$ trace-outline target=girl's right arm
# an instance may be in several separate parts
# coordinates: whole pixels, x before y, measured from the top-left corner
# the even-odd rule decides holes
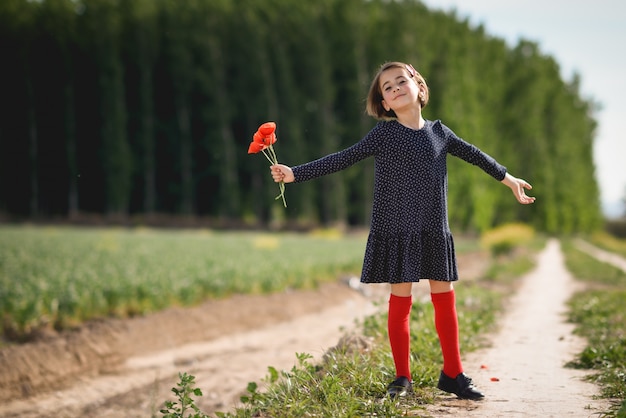
[[[376,155],[382,143],[385,136],[383,130],[382,125],[378,124],[357,143],[341,151],[336,152],[306,163],[291,167],[280,164],[275,164],[270,167],[272,176],[275,182],[282,182],[286,183],[307,181],[316,178],[343,170],[368,157]]]

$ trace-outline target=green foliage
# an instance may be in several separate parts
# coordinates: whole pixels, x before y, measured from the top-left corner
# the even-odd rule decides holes
[[[580,79],[562,80],[557,63],[534,43],[523,40],[513,48],[455,14],[428,10],[421,1],[328,0],[311,2],[295,0],[198,0],[181,2],[169,0],[8,0],[0,2],[0,42],[7,65],[0,66],[0,128],[10,133],[0,146],[0,211],[17,216],[66,216],[84,212],[123,216],[132,213],[198,215],[263,223],[279,220],[308,224],[369,224],[374,162],[368,161],[324,179],[289,188],[290,208],[283,211],[273,200],[275,185],[267,174],[266,162],[245,155],[250,137],[261,121],[274,120],[278,123],[279,154],[286,164],[298,164],[354,144],[376,123],[363,115],[363,99],[374,71],[387,59],[411,61],[428,80],[433,95],[424,116],[442,120],[459,134],[535,185],[537,205],[521,207],[508,191],[476,168],[450,157],[449,198],[452,225],[481,232],[502,223],[521,221],[547,232],[593,231],[602,225],[592,155],[596,104],[580,96]],[[568,183],[560,181],[562,172],[568,172]]]
[[[569,366],[594,370],[596,373],[590,378],[602,387],[602,396],[611,399],[615,399],[622,404],[613,405],[609,416],[623,416],[626,397],[626,310],[624,303],[626,296],[626,272],[596,260],[590,256],[576,249],[571,242],[564,242],[563,247],[568,268],[577,278],[585,282],[591,289],[576,293],[569,304],[571,309],[569,319],[576,324],[576,333],[586,338],[588,342],[587,347],[578,355],[576,360],[571,362]]]
[[[145,229],[97,229],[14,227],[0,227],[0,316],[3,333],[8,337],[20,339],[42,327],[65,328],[89,319],[105,316],[123,317],[142,314],[174,305],[192,305],[208,298],[220,298],[236,293],[266,293],[289,288],[313,288],[323,281],[335,280],[342,274],[356,274],[360,271],[365,243],[365,236],[246,233],[222,233],[205,230],[191,231],[164,231]]]
[[[489,249],[494,256],[498,256],[510,254],[516,247],[526,245],[533,240],[535,233],[532,227],[524,224],[515,223],[513,224],[506,224],[490,230],[483,233],[481,237],[481,244],[484,248]]]
[[[279,416],[328,416],[341,417],[364,416],[398,416],[406,406],[399,406],[389,399],[382,397],[386,389],[386,383],[380,380],[379,365],[374,362],[382,360],[379,354],[361,351],[353,352],[341,351],[328,354],[321,365],[313,364],[311,355],[304,353],[296,353],[297,363],[290,371],[278,371],[272,367],[267,368],[269,372],[264,381],[267,390],[261,391],[256,383],[250,383],[247,389],[249,393],[241,398],[243,406],[230,413],[218,412],[216,416],[226,418],[264,416],[270,417]]]
[[[193,396],[202,396],[202,393],[200,389],[195,387],[195,376],[184,373],[179,373],[179,381],[176,387],[172,388],[172,391],[175,395],[178,402],[174,401],[165,401],[165,408],[160,410],[164,418],[207,418],[210,416],[203,413],[196,405]]]
[[[545,246],[545,238],[539,236],[523,246],[516,247],[516,251],[514,251],[508,255],[504,256],[493,257],[492,262],[484,274],[483,281],[499,287],[503,286],[505,290],[522,276],[532,270],[535,266],[535,260],[533,254]]]
[[[604,249],[621,255],[626,258],[626,236],[618,239],[618,235],[612,235],[606,232],[596,232],[590,237],[590,241],[594,244]]]
[[[626,288],[626,273],[616,267],[598,261],[590,255],[576,249],[571,241],[565,241],[563,247],[566,253],[566,263],[569,270],[578,278],[590,284],[595,285],[601,284],[610,286],[617,289]]]

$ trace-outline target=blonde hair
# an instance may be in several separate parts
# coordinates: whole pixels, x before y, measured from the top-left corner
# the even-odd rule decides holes
[[[422,109],[427,105],[429,98],[429,89],[423,76],[413,68],[410,64],[395,61],[383,63],[371,83],[366,102],[366,110],[367,114],[377,119],[389,119],[398,117],[392,109],[388,111],[382,106],[383,97],[380,85],[380,78],[383,72],[393,68],[400,68],[406,70],[409,74],[410,78],[414,80],[418,86],[424,86],[424,95],[419,97]]]

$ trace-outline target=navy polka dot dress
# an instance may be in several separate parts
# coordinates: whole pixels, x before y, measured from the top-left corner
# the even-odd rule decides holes
[[[341,151],[293,168],[296,183],[306,181],[344,169],[372,155],[375,159],[375,178],[371,227],[365,252],[361,280],[365,283],[391,283],[416,282],[423,278],[444,281],[457,281],[458,277],[453,238],[449,228],[447,210],[447,154],[451,154],[479,167],[497,180],[503,180],[507,169],[476,147],[456,136],[453,131],[439,121],[427,121],[422,129],[416,130],[408,128],[395,120],[380,122],[359,142]]]

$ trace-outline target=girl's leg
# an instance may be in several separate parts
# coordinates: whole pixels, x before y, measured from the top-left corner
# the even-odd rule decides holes
[[[412,287],[412,283],[401,283],[397,284],[391,284],[391,293],[389,301],[388,322],[388,331],[390,343],[396,369],[396,378],[405,377],[410,381],[411,380],[410,365],[410,343],[409,320],[412,304],[412,298],[411,293]]]
[[[439,379],[438,388],[447,392],[455,394],[461,398],[476,400],[481,399],[485,396],[474,387],[471,379],[464,374],[460,354],[458,319],[456,309],[455,293],[451,282],[446,282],[430,280],[431,297],[435,313],[435,325],[439,338],[443,356],[444,365]]]
[[[463,371],[460,355],[458,322],[455,299],[455,295],[452,282],[448,282],[429,280],[431,291],[431,299],[434,307],[435,315],[435,325],[439,338],[443,356],[443,370],[446,375],[454,378]]]

